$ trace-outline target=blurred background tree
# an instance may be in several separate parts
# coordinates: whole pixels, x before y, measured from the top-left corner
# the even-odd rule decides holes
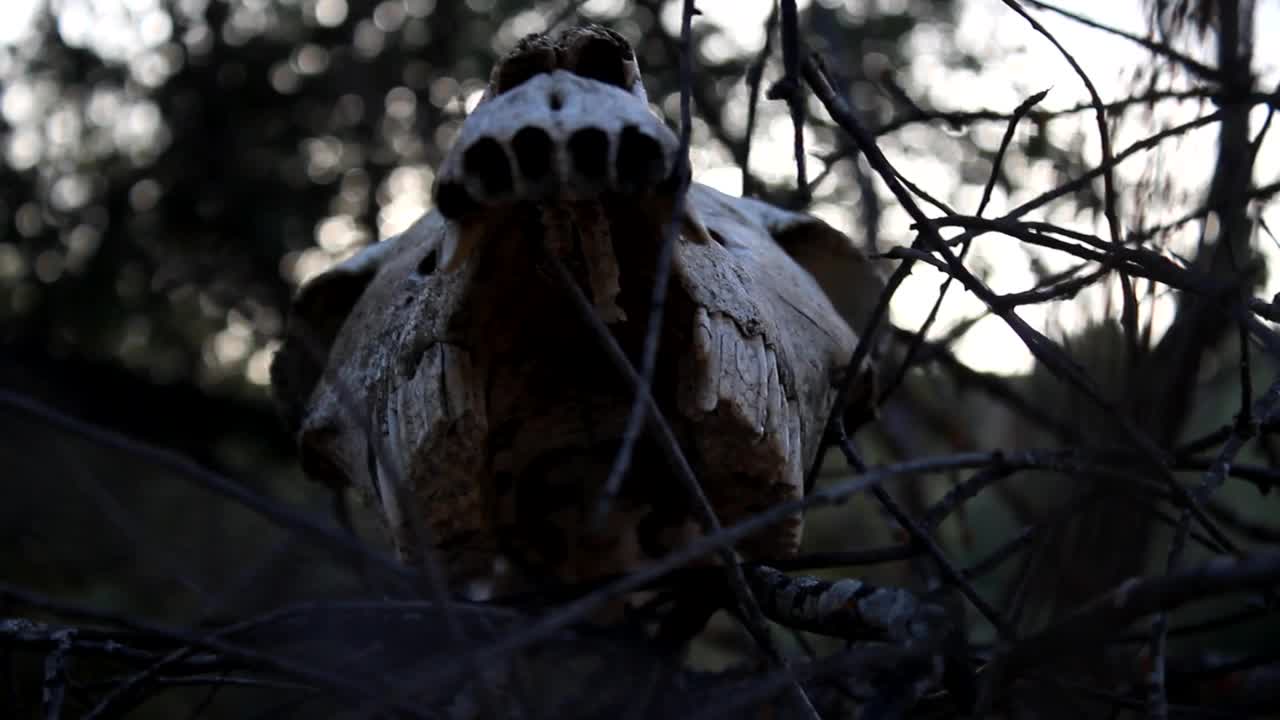
[[[0,49],[5,173],[0,191],[0,336],[5,344],[6,373],[27,382],[43,379],[81,414],[119,426],[226,468],[216,449],[222,438],[240,436],[279,451],[287,445],[275,432],[263,391],[269,360],[291,293],[301,282],[363,245],[395,233],[427,209],[434,168],[485,80],[491,61],[524,34],[579,17],[612,24],[637,43],[653,100],[671,116],[675,103],[676,46],[670,21],[677,4],[598,1],[581,4],[473,1],[213,0],[98,2],[56,0],[39,6],[31,29]],[[833,51],[855,97],[873,122],[891,117],[893,102],[874,89],[911,65],[906,40],[917,26],[944,36],[953,3],[920,1],[883,13],[862,2],[856,11],[837,3],[812,4],[802,18],[819,48]],[[699,24],[698,137],[699,158],[746,157],[743,115],[756,50],[709,16]],[[783,198],[790,166],[766,157],[766,196]]]
[[[0,38],[0,388],[181,454],[236,478],[252,490],[327,518],[331,498],[302,479],[267,392],[269,363],[293,292],[309,278],[366,245],[399,232],[429,208],[434,171],[483,87],[491,62],[524,35],[579,21],[609,23],[636,46],[654,108],[677,125],[679,1],[520,2],[512,0],[31,0],[31,21]],[[364,585],[359,569],[134,454],[97,447],[8,406],[0,419],[0,579],[109,608],[187,623],[269,607],[293,599],[354,594]],[[1255,292],[1266,282],[1260,235],[1275,181],[1253,182],[1265,155],[1263,86],[1276,74],[1253,57],[1255,3],[1245,0],[1196,3],[1149,1],[1146,35],[1186,54],[1156,53],[1126,77],[1129,95],[1107,114],[1118,149],[1174,122],[1167,101],[1185,116],[1226,107],[1198,176],[1179,171],[1176,144],[1123,178],[1121,220],[1148,244]],[[963,213],[977,206],[1014,107],[1050,83],[1042,67],[1007,68],[1027,55],[1010,47],[1046,44],[1028,26],[1013,45],[988,41],[993,24],[960,0],[815,0],[800,3],[800,36],[824,57],[856,111],[909,179]],[[790,116],[783,102],[751,103],[783,76],[771,3],[703,0],[695,28],[694,176],[711,185],[814,211],[875,251],[910,240],[909,220],[814,100],[805,105],[806,186],[798,187]],[[1154,284],[1138,287],[1138,323],[1126,325],[1121,287],[1109,276],[1076,296],[1025,308],[1163,448],[1223,425],[1239,407],[1236,332],[1202,300],[1179,299]],[[975,359],[1002,360],[989,328],[999,324],[973,298],[953,291],[941,304],[941,320],[870,433],[872,458],[917,457],[932,451],[1114,441],[1114,420],[1021,355],[1024,377],[1007,378],[975,365]],[[1101,160],[1086,94],[1070,78],[1021,124],[996,176],[990,218],[1087,171]],[[1162,524],[1133,518],[1131,498],[1062,531],[1033,591],[1068,608],[1133,572],[1163,566]],[[1028,474],[1024,483],[972,503],[980,522],[961,513],[938,530],[967,558],[977,557],[1062,498],[1092,491],[1038,486],[1044,477]],[[1062,281],[1071,263],[1040,249],[976,249],[968,261],[978,276],[1007,291]],[[1035,215],[1108,237],[1103,184],[1083,183]],[[928,314],[943,276],[921,267],[894,303],[901,348]],[[812,524],[811,546],[837,550],[892,536],[846,519]],[[1276,501],[1236,485],[1224,493],[1267,542],[1275,538],[1255,520],[1277,511]],[[905,504],[918,511],[948,486],[903,486]],[[1241,458],[1275,466],[1269,439]],[[1259,357],[1250,368],[1260,387],[1275,365]],[[1219,69],[1205,74],[1187,55]]]
[[[0,45],[0,147],[0,383],[71,414],[182,453],[271,495],[326,508],[324,494],[297,481],[290,442],[274,415],[266,388],[268,367],[292,294],[302,282],[365,245],[398,232],[429,208],[433,171],[481,91],[492,61],[525,34],[580,20],[611,24],[636,44],[654,106],[677,124],[678,3],[595,0],[587,3],[405,0],[53,0],[34,4],[30,28]],[[129,596],[128,566],[145,567],[139,549],[198,534],[196,526],[165,530],[164,518],[237,514],[127,458],[94,461],[75,440],[6,414],[5,484],[16,486],[4,528],[18,537],[17,577],[47,566],[83,565],[89,585],[107,584]],[[869,122],[877,125],[899,114],[891,94],[877,91],[910,68],[912,34],[926,33],[939,47],[931,58],[976,67],[977,59],[945,45],[955,3],[930,0],[910,3],[811,3],[800,14],[806,37],[828,53]],[[768,8],[752,23],[733,17],[733,3],[724,3],[697,23],[695,162],[698,169],[747,161],[745,114],[753,67],[763,70],[762,94],[781,74],[777,52],[761,67]],[[832,128],[813,118],[806,137],[828,161],[809,158],[818,203],[838,196],[844,212],[876,233],[879,203],[873,192],[850,204],[840,179],[863,172],[837,146]],[[70,561],[88,538],[112,537],[90,499],[46,462],[50,456],[78,466],[139,518],[125,519],[144,536],[107,541],[117,559],[103,566],[93,557]],[[783,153],[751,158],[752,189],[783,204],[797,204],[786,109],[763,102],[755,134],[781,136]],[[209,546],[188,551],[223,565],[260,538],[223,517],[207,527]],[[298,580],[276,576],[282,593]]]

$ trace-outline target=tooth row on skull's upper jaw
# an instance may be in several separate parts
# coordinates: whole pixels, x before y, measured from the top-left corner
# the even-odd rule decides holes
[[[454,219],[473,213],[483,207],[558,196],[570,199],[589,199],[607,191],[632,193],[648,191],[668,179],[676,164],[679,140],[641,98],[619,87],[559,70],[540,74],[478,106],[466,122],[438,174],[434,190],[435,205],[447,218]]]

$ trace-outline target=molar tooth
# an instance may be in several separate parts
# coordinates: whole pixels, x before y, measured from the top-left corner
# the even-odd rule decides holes
[[[737,369],[743,390],[742,407],[745,419],[751,422],[757,436],[763,435],[767,414],[767,388],[766,384],[767,358],[761,337],[757,336],[744,337],[740,335],[737,346]]]
[[[788,465],[792,479],[792,487],[803,487],[807,465],[813,459],[805,457],[802,439],[802,422],[798,412],[788,413],[787,422],[789,460]]]
[[[784,389],[781,395],[779,413],[779,428],[780,446],[786,459],[787,477],[794,479],[794,468],[801,461],[796,457],[799,453],[798,448],[793,448],[792,421],[791,417],[792,411]],[[800,485],[793,482],[793,486],[799,487]],[[803,483],[803,470],[800,476]]]
[[[702,413],[708,413],[716,409],[719,398],[719,383],[720,367],[719,339],[715,331],[710,317],[705,307],[698,307],[695,314],[692,347],[695,388],[698,394],[695,400],[695,408]]]
[[[781,386],[776,353],[773,348],[765,347],[766,357],[765,369],[767,389],[766,393],[764,431],[767,436],[773,436],[782,435],[785,441],[785,432],[783,412],[785,405],[784,390]],[[784,455],[786,454],[784,441]]]
[[[745,359],[741,353],[741,337],[732,319],[718,312],[714,317],[720,353],[718,367],[720,375],[720,386],[719,393],[723,402],[722,413],[727,412],[738,418],[746,418],[742,403],[747,400],[747,392],[743,370]]]

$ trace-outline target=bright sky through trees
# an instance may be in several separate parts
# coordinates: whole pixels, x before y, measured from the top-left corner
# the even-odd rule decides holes
[[[981,71],[957,70],[927,59],[941,43],[934,28],[918,28],[911,41],[919,59],[902,83],[940,110],[1011,110],[1030,94],[1050,88],[1040,108],[1052,111],[1089,100],[1082,83],[1055,48],[998,0],[965,0],[955,32],[961,46],[986,62]],[[1049,13],[1032,11],[1079,61],[1105,101],[1132,94],[1134,70],[1151,61],[1151,55],[1137,45]],[[956,346],[957,353],[975,369],[1017,373],[1031,367],[1031,356],[1002,321],[988,317],[966,333]],[[964,212],[976,207],[981,187],[961,186],[957,171],[939,156],[927,153],[905,154],[886,144],[886,152],[904,174],[927,191],[953,202]],[[1159,169],[1188,191],[1205,186],[1212,170],[1217,128],[1216,124],[1162,146]],[[704,16],[731,30],[731,42],[753,51],[762,45],[764,22],[775,0],[700,0],[698,5]],[[1078,331],[1115,301],[1101,285],[1082,293],[1078,302],[1023,307],[1018,312],[1035,327],[1058,332]],[[0,45],[23,38],[43,1],[118,17],[111,6],[153,6],[149,0],[3,0],[0,4]],[[1002,293],[1026,289],[1035,281],[1026,254],[1000,251],[1007,239],[990,239],[975,248],[975,259],[990,266],[989,284]],[[908,328],[924,320],[943,277],[926,267],[917,271],[894,299],[893,318]],[[1256,45],[1262,87],[1274,87],[1280,79],[1280,57],[1264,51],[1280,43],[1280,1],[1260,0],[1256,22]],[[1100,22],[1141,35],[1146,33],[1143,3],[1138,0],[1077,0],[1063,5]],[[753,154],[753,169],[788,178],[792,161],[789,124],[776,122],[759,129]],[[1127,122],[1116,129],[1113,145],[1120,149],[1150,133],[1156,124],[1184,122],[1205,111],[1200,106],[1164,104],[1149,125]],[[732,193],[740,191],[741,175],[724,154],[702,154],[694,159],[698,179]],[[1051,187],[1053,179],[1046,166],[1022,166],[1023,188],[1011,198],[997,190],[987,215],[995,215]],[[940,313],[937,333],[984,311],[978,299],[954,289]],[[1255,183],[1270,183],[1280,174],[1280,152],[1274,139],[1264,143],[1258,159]],[[895,243],[909,238],[909,218],[890,200],[883,221],[884,238]],[[1140,154],[1117,169],[1123,188],[1151,174],[1154,154]],[[1280,290],[1280,249],[1264,234],[1260,242],[1271,268],[1264,298]],[[1102,158],[1091,113],[1080,113],[1075,119],[1086,132],[1085,157],[1094,164]],[[1047,218],[1067,227],[1088,222],[1070,203],[1058,203]],[[853,230],[847,208],[818,205],[813,211],[843,229]],[[1150,307],[1158,331],[1173,317],[1172,299],[1167,296]],[[662,21],[678,33],[680,3],[669,3]],[[885,12],[905,10],[907,0],[880,0],[872,5]],[[1047,255],[1042,258],[1051,270],[1063,269],[1074,259]],[[1191,251],[1196,229],[1190,227],[1173,247]],[[1280,212],[1273,207],[1262,215],[1267,227],[1280,229]],[[1002,125],[973,126],[969,132],[1001,134]],[[1174,217],[1187,209],[1177,205],[1152,210]],[[1253,119],[1255,129],[1262,124],[1266,108],[1258,106]],[[586,6],[613,6],[621,0],[590,0]],[[1212,49],[1201,48],[1194,54],[1212,61]],[[1075,131],[1068,123],[1055,123],[1054,130]],[[109,32],[109,26],[94,26],[93,33]],[[836,0],[799,0],[802,7],[813,1],[830,3]],[[1082,230],[1103,231],[1100,224]]]

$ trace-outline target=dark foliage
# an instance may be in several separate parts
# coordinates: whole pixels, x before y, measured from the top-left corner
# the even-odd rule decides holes
[[[1126,35],[1155,58],[1126,97],[1104,98],[1044,21],[1059,16],[1116,36],[1123,33],[1039,0],[1004,3],[1026,21],[1024,44],[1052,43],[1086,88],[1077,107],[1042,111],[1043,92],[1005,110],[911,81],[913,36],[947,37],[958,9],[950,2],[777,4],[762,48],[743,48],[712,11],[681,34],[681,2],[528,3],[511,0],[165,0],[87,4],[42,4],[30,32],[0,51],[0,649],[0,717],[326,716],[345,709],[367,717],[534,706],[548,716],[735,716],[770,703],[787,715],[960,717],[966,712],[1097,718],[1117,714],[1220,716],[1277,708],[1276,595],[1280,574],[1275,432],[1280,422],[1280,307],[1257,294],[1264,280],[1262,211],[1280,188],[1255,166],[1277,99],[1256,77],[1251,0],[1149,2],[1150,36]],[[835,208],[869,250],[883,251],[893,275],[860,350],[885,342],[881,416],[853,439],[831,418],[832,473],[815,466],[808,552],[781,569],[824,574],[793,585],[770,569],[746,568],[734,595],[682,563],[750,530],[736,525],[651,569],[558,597],[517,598],[509,605],[439,603],[430,577],[391,562],[340,493],[304,482],[265,391],[266,367],[298,283],[362,245],[398,230],[427,207],[433,173],[496,55],[530,31],[584,19],[610,23],[635,43],[652,100],[710,165],[737,165],[746,191],[782,205]],[[957,289],[977,299],[1036,359],[1032,374],[1011,378],[969,368],[959,348],[977,320],[933,328]],[[714,618],[692,654],[704,670],[680,669],[635,630],[680,590],[712,594],[732,612]],[[1194,197],[1173,196],[1167,171],[1128,183],[1116,168],[1200,128],[1218,133],[1209,175]],[[942,283],[924,326],[892,327],[887,308],[912,271],[937,270]],[[937,184],[901,171],[902,159],[937,153],[980,201],[973,215],[925,192]],[[872,596],[839,581],[865,573],[913,608],[906,615],[815,611],[822,599]],[[1033,306],[1069,307],[1095,289],[1108,301],[1075,335],[1046,333],[1019,314]],[[639,588],[659,591],[623,630],[599,631],[583,621],[602,603]],[[993,242],[1018,243],[1036,280],[1030,288],[992,289]],[[1204,112],[1120,144],[1120,126],[1186,100]],[[781,120],[796,163],[765,162],[753,142]],[[972,71],[988,60],[942,42],[925,60]],[[1052,168],[1050,186],[1037,186],[1014,165]],[[1201,36],[1216,39],[1213,58],[1185,49]],[[889,621],[918,619],[919,635]]]

